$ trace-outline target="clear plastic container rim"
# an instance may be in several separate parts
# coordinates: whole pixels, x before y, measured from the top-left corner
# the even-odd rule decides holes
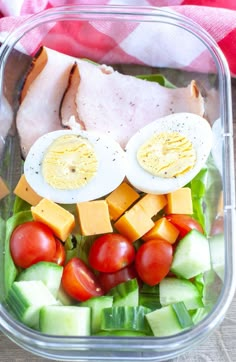
[[[235,194],[234,169],[232,118],[232,106],[229,68],[225,57],[215,41],[202,27],[186,17],[175,13],[164,8],[123,6],[106,6],[76,5],[74,6],[65,6],[46,10],[28,18],[9,34],[0,49],[0,80],[3,79],[4,69],[8,56],[17,43],[27,32],[40,25],[47,22],[70,20],[100,20],[150,22],[162,22],[180,27],[191,33],[202,41],[211,54],[216,64],[219,80],[219,89],[221,96],[222,124],[223,132],[222,136],[229,167],[224,162],[223,167],[223,180],[225,187],[224,197],[226,201],[224,209],[225,214],[226,242],[226,254],[231,257],[225,276],[225,283],[219,301],[208,316],[191,330],[185,331],[175,336],[160,338],[136,338],[129,337],[125,338],[115,337],[63,337],[43,335],[28,328],[13,320],[0,303],[0,329],[7,335],[21,345],[30,346],[33,351],[47,349],[50,356],[50,350],[68,351],[92,347],[102,351],[111,348],[112,342],[112,351],[119,350],[125,346],[131,351],[137,351],[137,345],[143,351],[171,352],[185,349],[203,339],[221,323],[232,301],[236,285],[236,280],[234,262],[235,249],[233,241],[235,237]],[[1,81],[1,91],[3,85]]]

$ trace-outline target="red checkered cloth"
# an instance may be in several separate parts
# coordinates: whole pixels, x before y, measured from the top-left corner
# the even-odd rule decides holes
[[[232,76],[236,76],[236,0],[230,0],[129,0],[125,1],[117,0],[88,1],[84,0],[79,1],[53,0],[0,0],[0,9],[1,13],[0,24],[0,41],[3,41],[11,30],[32,14],[36,14],[40,11],[62,5],[88,5],[92,6],[99,5],[123,5],[163,7],[175,14],[182,14],[193,20],[204,28],[216,41],[223,52],[228,62]],[[151,32],[147,25],[140,24],[134,23],[126,23],[120,32],[115,31],[114,24],[107,22],[90,22],[81,23],[74,27],[73,23],[59,24],[48,23],[44,28],[37,28],[22,38],[20,45],[22,50],[30,54],[41,44],[48,46],[55,45],[58,33],[57,50],[69,53],[73,51],[75,55],[90,57],[101,63],[117,62],[121,59],[128,62],[132,61],[146,65],[146,55],[153,46],[155,32]],[[205,71],[210,71],[209,64],[204,67],[204,49],[199,48],[193,49],[184,57],[180,47],[185,44],[184,39],[176,47],[176,32],[168,35],[170,58],[175,60],[174,66],[193,70],[199,68],[199,62]],[[135,46],[140,40],[144,42],[146,53],[140,51],[140,47]],[[96,59],[94,59],[94,51],[96,47]],[[149,32],[145,34],[144,30]]]

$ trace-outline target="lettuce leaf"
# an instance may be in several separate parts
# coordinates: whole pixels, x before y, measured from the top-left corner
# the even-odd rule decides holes
[[[192,192],[193,206],[194,213],[193,216],[202,226],[204,230],[206,235],[209,235],[211,228],[213,222],[217,214],[218,199],[215,195],[220,195],[222,188],[222,182],[220,173],[214,162],[212,156],[210,155],[205,165],[197,175],[193,179],[187,186],[190,187]]]

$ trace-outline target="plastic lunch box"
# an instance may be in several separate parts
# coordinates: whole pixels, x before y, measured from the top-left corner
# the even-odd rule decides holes
[[[21,51],[20,41],[30,39],[30,34],[40,29],[42,34],[47,33],[47,28],[52,24],[64,24],[58,30],[57,36],[50,36],[48,47],[57,47],[63,39],[63,29],[67,28],[67,37],[70,37],[69,25],[76,21],[81,30],[83,24],[90,22],[101,23],[112,28],[113,33],[119,34],[121,27],[142,24],[142,31],[155,38],[152,48],[145,52],[145,41],[136,41],[137,53],[145,53],[145,66],[134,64],[126,64],[121,55],[119,67],[135,74],[136,71],[153,72],[157,69],[166,76],[170,81],[179,86],[185,86],[194,77],[204,89],[207,103],[213,102],[213,130],[215,138],[213,149],[222,179],[223,189],[225,268],[224,282],[217,291],[217,302],[209,315],[193,328],[174,336],[162,338],[148,337],[144,338],[134,337],[69,337],[49,336],[41,334],[22,325],[9,314],[3,304],[0,304],[0,330],[21,347],[41,356],[58,360],[97,361],[102,360],[123,361],[161,361],[175,357],[191,348],[202,341],[221,323],[234,295],[235,285],[235,258],[234,241],[235,233],[234,229],[235,221],[234,168],[233,153],[230,75],[227,63],[217,45],[209,35],[196,24],[185,18],[164,9],[153,8],[90,6],[74,6],[48,10],[32,17],[15,29],[3,44],[0,51],[1,107],[3,106],[3,98],[8,97],[10,104],[15,107],[14,101],[17,97],[17,88],[6,82],[6,75],[11,63],[11,57],[17,49]],[[18,142],[14,127],[14,118],[13,123],[6,137],[1,137],[1,157],[0,162],[1,176],[7,181],[9,188],[13,190],[20,171],[21,160],[19,154]],[[199,58],[193,69],[182,70],[188,57],[188,53],[198,48],[204,56]],[[11,214],[12,194],[2,200],[0,204],[1,216],[6,218]],[[180,39],[176,44],[179,48],[179,54],[178,59],[172,57],[170,42],[170,29]],[[81,46],[82,57],[87,57],[96,61],[97,48],[92,39],[87,39],[95,50],[89,54],[83,54],[83,47]],[[214,201],[219,195],[213,194],[209,197]],[[68,51],[73,55],[73,48],[68,47]],[[0,265],[1,270],[0,275],[4,277],[2,269],[4,265]],[[182,35],[184,35],[185,41],[182,45]],[[44,39],[40,42],[44,45]]]

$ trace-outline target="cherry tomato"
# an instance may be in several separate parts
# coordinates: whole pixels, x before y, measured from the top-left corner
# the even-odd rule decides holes
[[[66,258],[66,254],[64,246],[60,240],[56,238],[55,240],[56,242],[56,251],[54,257],[52,261],[58,264],[59,265],[63,266],[65,263]]]
[[[173,252],[172,245],[166,241],[161,239],[153,239],[148,241],[141,245],[137,252],[135,262],[136,269],[142,281],[146,283],[151,286],[158,284],[168,273],[170,269],[173,257]]]
[[[171,222],[172,224],[178,228],[180,232],[179,237],[179,239],[183,238],[187,233],[193,229],[195,229],[202,233],[204,233],[203,229],[199,222],[195,220],[195,219],[188,215],[182,214],[168,214],[170,215],[166,215],[167,220]]]
[[[26,268],[40,261],[52,261],[56,252],[56,243],[54,235],[51,229],[46,225],[40,222],[36,221],[30,221],[22,224],[16,227],[13,232],[10,239],[10,249],[13,260],[16,265],[23,268]]]
[[[104,292],[101,286],[94,273],[89,268],[80,258],[74,257],[68,262],[64,268],[62,276],[62,286],[66,293],[76,300],[80,301],[84,301],[94,296],[100,296],[104,294]]]
[[[115,272],[121,269],[130,264],[134,261],[135,255],[135,249],[133,245],[130,241],[120,234],[110,233],[102,236],[95,240],[90,249],[89,256],[89,262],[92,267],[97,270],[101,272]]]
[[[106,294],[111,288],[112,288],[119,284],[128,280],[136,278],[138,279],[138,275],[136,270],[134,264],[132,264],[115,272],[109,273],[99,273],[98,278]]]

